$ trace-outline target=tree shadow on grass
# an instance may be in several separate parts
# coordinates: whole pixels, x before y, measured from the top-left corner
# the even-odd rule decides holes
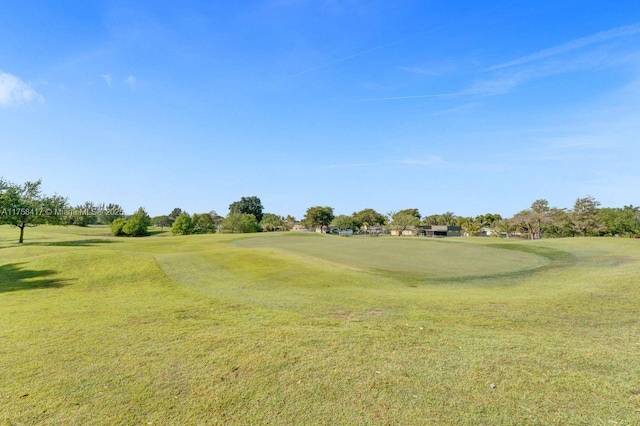
[[[27,246],[49,246],[70,247],[93,246],[101,244],[108,244],[117,242],[117,241],[101,239],[81,239],[83,240],[62,241],[40,242],[25,242],[24,245]]]
[[[53,270],[31,270],[23,267],[24,263],[0,265],[0,293],[23,290],[50,288],[59,288],[65,286],[65,281],[70,281],[51,277],[57,273]]]

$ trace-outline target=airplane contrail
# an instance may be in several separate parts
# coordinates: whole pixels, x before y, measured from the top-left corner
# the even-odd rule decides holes
[[[399,100],[416,99],[429,98],[452,97],[470,96],[473,95],[482,94],[484,91],[460,91],[462,92],[433,94],[415,95],[402,96],[388,97],[374,98],[358,99],[351,102],[371,102],[380,101]]]

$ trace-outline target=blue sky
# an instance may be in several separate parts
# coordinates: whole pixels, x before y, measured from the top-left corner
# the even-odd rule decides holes
[[[301,218],[308,206],[331,205],[339,215],[370,207],[382,212],[416,207],[425,215],[451,211],[468,217],[489,212],[510,216],[542,197],[554,206],[571,208],[576,198],[591,195],[607,206],[640,205],[640,3],[634,0],[611,3],[598,1],[445,1],[271,0],[246,2],[169,1],[8,1],[1,2],[0,24],[0,176],[17,183],[42,178],[45,192],[65,195],[73,205],[87,201],[120,203],[128,213],[143,205],[151,215],[167,214],[176,206],[192,213],[214,210],[226,215],[229,204],[243,196],[259,195],[266,211]]]

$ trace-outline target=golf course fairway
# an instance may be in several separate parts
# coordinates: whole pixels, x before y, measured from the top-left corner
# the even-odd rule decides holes
[[[532,241],[483,238],[348,237],[295,233],[223,234],[172,236],[165,232],[142,238],[110,237],[105,227],[39,227],[27,229],[24,244],[17,244],[17,229],[0,226],[0,425],[184,424],[411,424],[500,425],[539,424],[629,425],[640,424],[640,245],[637,240],[617,238],[573,238]]]

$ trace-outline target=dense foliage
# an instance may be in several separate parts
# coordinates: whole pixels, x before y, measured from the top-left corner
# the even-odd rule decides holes
[[[302,221],[308,228],[317,227],[322,231],[324,227],[330,225],[334,218],[334,213],[332,207],[324,206],[326,207],[319,206],[315,206],[307,209],[306,214]]]
[[[253,214],[245,213],[230,212],[222,223],[222,230],[231,233],[246,233],[259,232],[261,229],[258,222]]]
[[[146,212],[143,207],[140,207],[135,213],[128,218],[122,228],[122,232],[127,235],[137,237],[147,235],[147,228],[151,225],[151,221],[149,216]]]
[[[271,213],[265,213],[260,223],[262,230],[270,232],[277,231],[286,231],[290,230],[292,225],[294,221],[288,220],[281,216]]]
[[[111,231],[114,236],[129,236],[138,237],[148,235],[148,228],[151,224],[151,219],[143,207],[140,207],[135,213],[127,218],[117,218],[111,222],[109,226]]]
[[[193,222],[191,216],[185,212],[181,212],[175,219],[171,227],[171,232],[175,235],[188,235],[192,233],[193,229]]]
[[[397,231],[398,235],[402,235],[403,231],[416,226],[420,224],[420,214],[418,209],[404,209],[404,210],[389,213],[390,223],[390,228],[395,231]]]
[[[109,226],[111,231],[114,236],[121,236],[125,235],[123,229],[124,225],[126,224],[126,220],[122,218],[118,218],[111,222]]]
[[[66,224],[84,227],[96,224],[108,225],[118,218],[124,218],[124,212],[121,206],[113,203],[107,204],[96,204],[87,200],[84,204],[75,206],[74,208],[68,208],[66,212]]]
[[[229,205],[229,211],[234,213],[251,214],[254,216],[257,222],[261,222],[263,215],[263,210],[264,208],[259,197],[253,196],[249,197],[242,197],[241,200],[234,202]]]
[[[342,215],[338,215],[332,220],[332,225],[337,226],[341,230],[356,230],[360,228],[361,224],[356,217],[352,216]]]
[[[191,216],[186,212],[182,211],[180,215],[176,218],[171,227],[171,233],[181,235],[198,234],[215,233],[217,226],[213,218],[210,213],[195,214]]]
[[[368,228],[366,227],[385,225],[387,222],[387,217],[371,208],[368,208],[352,214],[357,223],[359,223],[361,227]]]

